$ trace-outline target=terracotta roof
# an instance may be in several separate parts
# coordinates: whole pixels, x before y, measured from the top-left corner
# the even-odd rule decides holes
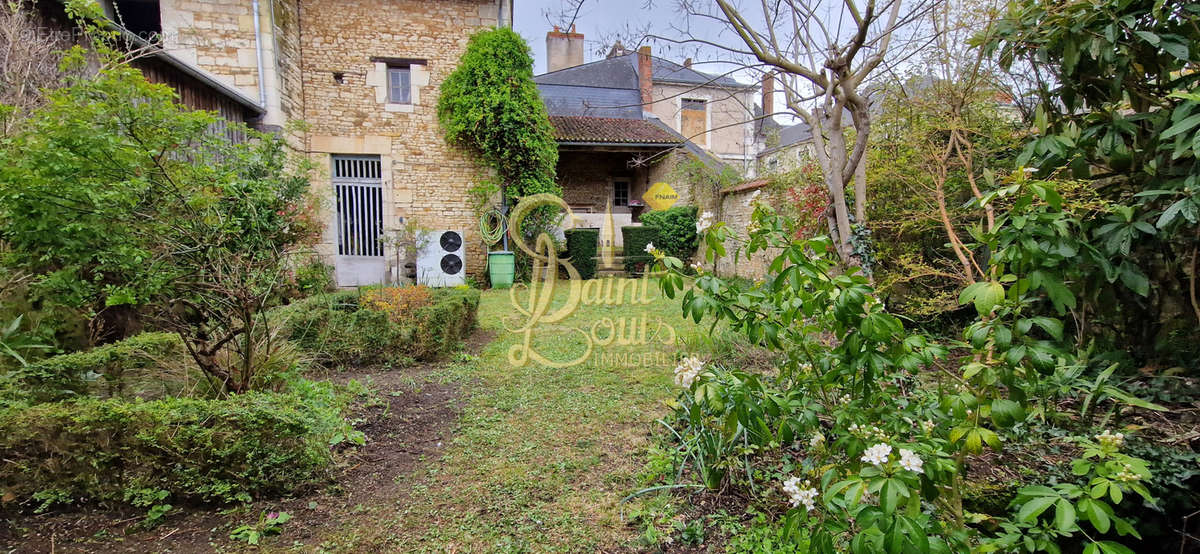
[[[643,144],[681,144],[683,140],[660,127],[646,120],[590,117],[580,116],[551,116],[550,120],[555,130],[555,138],[560,142],[619,143],[628,144],[632,143]]]
[[[764,178],[760,178],[744,182],[743,183],[726,188],[721,191],[722,194],[727,194],[746,191],[763,187],[769,183],[768,179]]]

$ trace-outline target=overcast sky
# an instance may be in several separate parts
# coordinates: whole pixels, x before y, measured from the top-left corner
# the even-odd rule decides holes
[[[670,36],[676,34],[669,31],[671,22],[682,17],[676,12],[675,0],[653,0],[652,7],[646,8],[647,0],[585,0],[576,19],[577,32],[585,34],[585,63],[603,58],[597,51],[603,47],[603,39],[629,27],[641,28],[649,21],[652,31]],[[534,74],[545,73],[545,34],[552,28],[543,13],[547,9],[559,14],[571,4],[565,0],[515,0],[514,29],[529,43],[535,57]],[[659,41],[651,45],[654,55],[678,62],[690,56],[679,47]],[[715,67],[697,67],[702,71],[720,73]]]

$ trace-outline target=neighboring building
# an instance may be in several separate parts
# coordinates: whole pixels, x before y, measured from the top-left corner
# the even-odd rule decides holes
[[[790,126],[780,125],[774,118],[775,110],[774,99],[776,87],[774,72],[766,72],[762,79],[762,105],[756,109],[756,143],[758,147],[755,157],[755,171],[746,176],[751,179],[757,175],[768,175],[788,172],[816,160],[810,125],[802,121]]]
[[[446,143],[436,121],[437,88],[458,63],[471,34],[481,29],[512,25],[512,0],[104,0],[110,16],[136,35],[160,40],[164,50],[140,65],[149,78],[172,84],[187,102],[196,83],[209,86],[218,96],[208,100],[197,97],[188,105],[213,110],[266,131],[286,133],[289,144],[326,170],[312,188],[323,200],[328,225],[317,251],[335,266],[337,284],[348,286],[394,281],[413,270],[405,269],[408,253],[387,243],[387,238],[410,222],[424,228],[460,231],[465,236],[467,273],[482,273],[485,255],[466,191],[488,171],[465,152]],[[287,126],[292,121],[304,121],[303,130]]]
[[[609,246],[621,246],[620,227],[636,223],[645,207],[641,198],[652,184],[665,180],[678,192],[680,205],[697,203],[687,184],[673,180],[672,170],[681,159],[698,159],[718,169],[728,162],[741,170],[753,156],[753,125],[750,117],[726,112],[745,112],[742,106],[752,104],[755,86],[742,85],[731,79],[712,77],[652,56],[648,46],[630,54],[617,47],[606,59],[583,64],[583,34],[555,29],[547,34],[547,66],[552,71],[534,77],[547,108],[559,146],[558,181],[579,225],[612,229]],[[682,100],[691,98],[697,109],[671,110],[670,105],[685,106]],[[731,121],[736,117],[736,125],[717,129]],[[674,98],[666,98],[680,90],[686,91]]]
[[[228,121],[247,123],[258,121],[267,111],[255,99],[172,53],[152,47],[149,41],[157,39],[161,30],[156,28],[148,28],[150,16],[157,16],[157,5],[152,2],[117,2],[122,6],[121,13],[129,12],[132,16],[123,18],[117,16],[113,3],[109,1],[101,4],[110,18],[137,21],[132,27],[144,30],[138,33],[126,27],[125,42],[132,48],[146,48],[145,52],[132,60],[131,65],[141,71],[148,81],[168,85],[176,91],[182,104],[190,108],[214,111]],[[73,42],[78,36],[62,2],[35,2],[27,5],[36,12],[35,24],[42,28],[29,31],[71,38],[67,42]],[[230,132],[229,139],[239,141],[244,138],[241,134]]]
[[[619,44],[613,47],[605,59],[584,64],[584,36],[572,30],[565,32],[555,27],[546,37],[547,64],[548,72],[535,78],[541,84],[588,86],[598,89],[620,89],[626,92],[626,101],[622,106],[632,111],[648,112],[671,129],[717,158],[743,172],[752,170],[756,151],[754,113],[757,85],[743,84],[727,76],[712,75],[692,69],[690,59],[681,64],[653,56],[649,46],[644,46],[635,52],[627,50]],[[628,96],[629,84],[636,82],[636,96]]]
[[[769,135],[764,142],[764,148],[757,156],[757,175],[769,175],[788,172],[799,168],[807,164],[815,162],[811,130],[806,123],[801,122],[790,126],[781,126],[777,124],[764,126]]]

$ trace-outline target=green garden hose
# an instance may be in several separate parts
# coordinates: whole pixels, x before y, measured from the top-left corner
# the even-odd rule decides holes
[[[481,236],[485,243],[490,247],[501,241],[506,231],[506,223],[504,214],[498,209],[494,208],[480,215],[479,225]]]

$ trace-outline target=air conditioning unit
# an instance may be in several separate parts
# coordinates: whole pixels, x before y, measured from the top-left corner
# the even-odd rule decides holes
[[[464,235],[460,232],[452,230],[423,231],[417,235],[417,254],[416,258],[417,283],[432,287],[450,287],[466,284]]]

